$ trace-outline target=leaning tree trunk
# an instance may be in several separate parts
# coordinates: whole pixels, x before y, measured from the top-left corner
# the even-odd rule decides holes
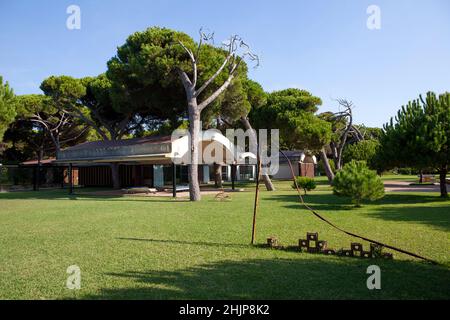
[[[218,188],[222,188],[222,165],[215,163],[214,164],[214,169],[215,187]]]
[[[328,180],[331,183],[334,179],[334,174],[329,163],[328,158],[326,154],[326,152],[324,148],[322,148],[321,152],[320,150],[320,155],[323,163]]]
[[[255,146],[257,146],[257,138],[255,133],[247,117],[241,117],[241,119],[240,119],[246,130],[250,130],[250,138]],[[262,177],[264,183],[267,191],[275,191],[275,188],[268,174],[263,174]]]
[[[447,186],[446,176],[448,171],[447,165],[444,166],[440,168],[440,189],[441,197],[446,198],[448,197]]]
[[[199,183],[198,178],[198,167],[199,149],[198,151],[200,128],[200,111],[198,110],[197,103],[195,97],[188,102],[189,120],[189,130],[191,142],[190,143],[190,155],[191,157],[189,166],[188,164],[189,177],[190,199],[192,201],[197,201],[201,200],[201,196]]]
[[[120,184],[121,186],[120,179],[119,168],[119,164],[117,163],[112,163],[110,164],[111,170],[111,175],[114,189],[120,189]]]

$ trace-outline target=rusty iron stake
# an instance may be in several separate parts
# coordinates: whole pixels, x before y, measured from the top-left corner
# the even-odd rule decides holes
[[[260,181],[261,163],[259,153],[259,147],[258,145],[257,160],[257,167],[256,182],[255,197],[253,215],[252,234],[251,243],[253,246],[255,242],[256,232],[256,219],[259,201],[259,189]]]

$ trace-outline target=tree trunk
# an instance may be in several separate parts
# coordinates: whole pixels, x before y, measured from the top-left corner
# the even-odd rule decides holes
[[[339,159],[337,147],[335,143],[331,141],[330,146],[335,167],[335,170],[338,171],[341,169],[340,165],[340,161]],[[328,163],[328,159],[327,157],[327,161]]]
[[[330,183],[334,180],[334,174],[329,163],[328,158],[326,154],[325,148],[322,148],[320,152],[320,154],[322,161],[323,162],[326,174]]]
[[[215,186],[217,188],[221,188],[223,187],[222,182],[222,165],[214,163],[214,168]]]
[[[250,139],[252,139],[252,143],[257,146],[257,138],[255,133],[247,117],[241,117],[241,122],[244,126],[246,130],[251,130]],[[275,188],[268,174],[263,174],[262,177],[264,183],[267,191],[275,191]]]
[[[200,128],[200,112],[198,109],[197,102],[195,98],[191,98],[188,103],[189,120],[190,146],[190,156],[191,154],[190,164],[188,165],[189,177],[189,183],[190,201],[197,201],[201,200],[201,196],[199,183],[198,178],[198,165],[199,149],[198,151]]]
[[[440,190],[441,196],[442,198],[446,198],[448,197],[447,186],[446,177],[448,170],[447,165],[444,166],[440,168]]]
[[[120,189],[121,183],[120,183],[119,164],[117,163],[111,163],[110,168],[111,166],[111,175],[114,189]]]

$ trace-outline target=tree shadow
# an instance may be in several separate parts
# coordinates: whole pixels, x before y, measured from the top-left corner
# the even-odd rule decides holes
[[[128,287],[116,288],[118,287],[103,288],[97,295],[87,295],[82,298],[95,299],[434,299],[448,299],[450,295],[450,270],[446,268],[427,264],[407,261],[368,260],[330,257],[309,257],[309,259],[252,259],[241,261],[222,261],[195,266],[173,271],[150,270],[144,271],[131,271],[104,274],[115,284],[121,281],[129,283]],[[378,265],[382,271],[382,290],[368,290],[366,283],[368,275],[365,270],[372,264]]]
[[[392,221],[399,221],[426,224],[446,231],[450,230],[450,201],[436,196],[423,194],[393,194],[389,193],[383,198],[370,203],[370,208],[364,213],[372,217]],[[348,199],[329,194],[311,194],[304,197],[306,203],[319,212],[322,211],[329,211],[333,212],[345,210],[359,210],[350,204]],[[303,205],[299,202],[298,195],[289,195],[271,196],[266,199],[286,203],[283,207],[294,209],[304,209]],[[433,205],[425,205],[428,203],[433,203]]]
[[[5,200],[72,200],[95,201],[109,201],[114,200],[129,201],[133,202],[138,201],[173,203],[180,202],[180,203],[189,202],[189,199],[182,197],[174,198],[170,196],[154,196],[150,197],[122,194],[124,195],[102,195],[92,194],[84,191],[70,195],[67,190],[60,190],[30,191],[11,192],[5,193],[0,193],[0,200],[4,199]]]
[[[249,244],[250,245],[241,244],[219,243],[210,242],[196,241],[169,240],[165,239],[157,239],[139,238],[119,237],[118,240],[136,241],[151,242],[153,243],[168,244],[193,245],[198,246],[208,246],[212,247],[231,248],[251,248],[253,247]]]
[[[389,193],[382,198],[373,202],[363,201],[361,206],[368,205],[385,205],[400,204],[404,205],[415,204],[422,204],[434,202],[441,202],[450,205],[450,201],[447,199],[443,199],[437,196],[422,194],[409,194],[405,193],[399,194]],[[346,197],[341,197],[331,194],[320,194],[310,193],[303,197],[305,202],[315,209],[322,210],[336,211],[343,210],[350,210],[355,208],[350,199]],[[289,203],[296,203],[299,205],[288,205],[284,207],[293,208],[301,208],[302,206],[296,193],[293,194],[285,195],[273,195],[265,197],[265,200]]]
[[[450,231],[450,202],[448,205],[432,206],[415,206],[393,207],[386,207],[378,208],[374,211],[369,211],[368,216],[384,220],[416,223],[425,224],[446,231]]]

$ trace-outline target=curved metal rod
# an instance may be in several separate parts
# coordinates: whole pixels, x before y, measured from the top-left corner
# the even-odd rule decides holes
[[[296,187],[300,201],[303,206],[317,217],[335,229],[353,237],[357,238],[379,245],[401,253],[417,258],[421,259],[436,265],[439,264],[438,262],[411,252],[374,240],[349,232],[337,226],[322,216],[304,202],[303,196],[301,194],[299,187],[295,178],[295,174],[290,160],[289,159],[282,150],[279,150],[281,154],[285,157],[289,165],[295,187]]]

